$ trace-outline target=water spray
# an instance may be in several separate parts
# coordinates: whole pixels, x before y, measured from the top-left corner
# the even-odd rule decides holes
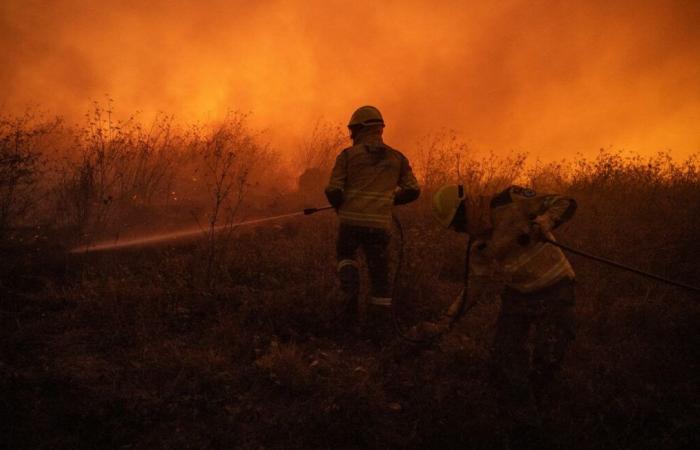
[[[190,238],[200,238],[205,237],[210,233],[216,233],[225,230],[229,230],[240,226],[257,224],[292,217],[304,215],[309,215],[334,208],[329,205],[324,207],[308,208],[303,210],[285,214],[249,220],[232,224],[216,226],[205,230],[201,227],[194,227],[182,230],[120,240],[119,239],[84,245],[71,249],[68,253],[84,253],[100,251],[106,251],[127,248],[148,246],[160,244],[165,242]]]

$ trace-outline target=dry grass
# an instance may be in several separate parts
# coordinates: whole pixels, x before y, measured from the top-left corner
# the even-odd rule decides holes
[[[216,271],[206,273],[211,242],[83,255],[65,255],[65,245],[86,239],[84,234],[111,235],[194,219],[209,220],[217,193],[193,174],[205,149],[225,148],[249,156],[266,149],[264,140],[238,120],[204,130],[181,130],[165,121],[149,132],[132,122],[110,135],[98,128],[69,140],[70,129],[51,130],[64,161],[53,172],[33,181],[44,193],[41,217],[19,214],[2,242],[0,385],[3,412],[2,441],[6,448],[502,448],[503,440],[489,368],[489,348],[498,299],[477,306],[452,333],[434,346],[418,348],[399,343],[387,328],[387,339],[381,347],[344,331],[333,320],[336,313],[334,259],[335,219],[329,214],[232,232],[226,242],[217,242]],[[438,182],[461,177],[471,192],[488,193],[517,180],[572,195],[580,202],[577,216],[558,234],[564,242],[687,282],[699,279],[700,180],[693,159],[680,163],[663,155],[649,160],[603,152],[595,159],[548,165],[527,165],[523,157],[474,159],[459,142],[443,137],[429,142],[433,157],[422,158],[419,169],[429,182],[421,200],[398,211],[405,228],[407,263],[399,285],[401,318],[408,323],[438,314],[458,291],[464,243],[460,236],[438,229],[429,216],[429,194]],[[578,336],[568,358],[558,405],[545,413],[547,430],[561,448],[691,448],[697,445],[698,409],[698,297],[685,292],[573,257],[578,276]],[[275,193],[251,165],[236,217],[286,211],[300,206],[300,193]],[[439,169],[429,166],[436,156],[458,154],[453,163]],[[57,204],[74,204],[73,208],[56,212]]]

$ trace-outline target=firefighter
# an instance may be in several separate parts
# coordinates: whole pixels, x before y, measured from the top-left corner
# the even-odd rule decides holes
[[[542,240],[542,235],[554,241],[552,231],[573,216],[577,206],[572,198],[559,195],[541,195],[528,188],[513,186],[491,197],[486,208],[480,208],[478,198],[468,198],[460,185],[448,185],[438,189],[433,198],[434,214],[441,224],[458,232],[469,233],[474,240],[470,256],[470,270],[475,282],[471,283],[477,296],[485,278],[500,278],[504,285],[501,294],[501,303],[492,350],[497,379],[503,395],[502,410],[511,430],[521,430],[539,426],[539,413],[542,403],[551,392],[564,357],[575,335],[574,312],[574,270],[560,249]]]
[[[379,110],[372,106],[362,106],[353,113],[348,125],[353,145],[341,151],[337,157],[325,193],[331,205],[336,208],[340,223],[337,244],[338,275],[341,291],[346,305],[345,318],[349,325],[358,323],[359,274],[357,256],[357,250],[361,248],[365,256],[371,285],[368,313],[377,316],[387,316],[379,311],[388,311],[392,302],[389,278],[389,262],[388,253],[393,206],[411,202],[419,198],[420,190],[407,158],[400,152],[385,144],[382,139],[384,120]]]

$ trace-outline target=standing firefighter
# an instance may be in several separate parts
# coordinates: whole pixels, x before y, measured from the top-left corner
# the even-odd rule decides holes
[[[347,306],[345,317],[349,323],[357,323],[359,286],[359,272],[356,257],[357,250],[361,247],[365,255],[371,283],[370,313],[376,316],[381,310],[388,311],[392,303],[388,264],[388,250],[393,206],[409,203],[418,198],[420,190],[407,159],[402,153],[386,145],[382,139],[384,121],[378,109],[372,106],[362,106],[354,112],[348,125],[354,145],[345,149],[338,155],[325,193],[331,205],[336,208],[340,223],[337,245],[338,273],[341,291]]]
[[[575,335],[574,312],[574,271],[560,249],[542,240],[542,235],[554,241],[551,231],[572,217],[576,209],[576,203],[573,199],[558,195],[539,195],[530,189],[513,186],[491,198],[485,214],[479,211],[477,199],[466,199],[462,186],[448,185],[439,189],[433,197],[433,209],[438,220],[445,226],[475,237],[471,250],[471,271],[477,281],[486,274],[500,273],[505,282],[493,346],[493,355],[497,366],[496,375],[503,394],[502,404],[508,428],[514,433],[525,432],[539,426],[538,407],[551,389],[564,357]],[[490,221],[491,229],[477,223],[485,215]],[[476,282],[474,288],[478,291],[481,283]],[[529,344],[531,328],[533,343]]]

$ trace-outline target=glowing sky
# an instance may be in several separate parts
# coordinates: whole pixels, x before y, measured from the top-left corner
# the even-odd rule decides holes
[[[419,136],[443,127],[453,129],[475,148],[500,152],[516,149],[547,157],[572,156],[577,152],[592,153],[602,146],[650,153],[671,148],[680,157],[700,150],[700,1],[503,1],[499,2],[399,1],[145,1],[52,1],[4,0],[0,6],[0,109],[15,113],[32,104],[79,120],[94,100],[103,100],[108,93],[125,115],[139,109],[145,118],[164,110],[183,122],[220,118],[227,110],[252,111],[256,126],[268,128],[273,141],[281,148],[291,145],[320,118],[343,125],[355,107],[368,103],[378,106],[385,113],[387,142],[411,150]]]

